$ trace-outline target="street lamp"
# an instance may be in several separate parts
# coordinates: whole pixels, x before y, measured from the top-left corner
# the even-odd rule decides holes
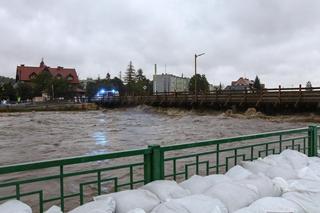
[[[196,79],[197,73],[197,58],[205,54],[206,53],[203,53],[199,54],[195,54],[195,99],[197,102],[197,77]]]

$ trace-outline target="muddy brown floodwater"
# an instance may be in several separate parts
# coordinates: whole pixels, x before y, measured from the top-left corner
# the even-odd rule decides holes
[[[91,155],[101,153],[145,147],[149,144],[174,144],[232,136],[307,126],[307,122],[291,122],[279,119],[267,119],[225,116],[221,113],[199,113],[191,111],[185,111],[173,109],[165,109],[161,110],[148,107],[134,107],[136,108],[119,109],[99,111],[75,112],[39,112],[17,113],[4,113],[0,114],[0,165],[4,165],[18,163],[83,155]]]
[[[0,166],[12,164],[74,156],[89,155],[145,147],[150,144],[168,145],[233,136],[308,126],[308,121],[312,120],[314,116],[303,117],[287,116],[267,117],[260,114],[248,116],[244,115],[226,115],[220,112],[199,112],[171,109],[164,109],[141,106],[140,107],[99,111],[73,112],[40,112],[18,113],[0,113]],[[44,191],[44,200],[60,195],[59,178],[51,181],[39,182],[32,184],[25,184],[20,188],[21,192],[40,190]],[[46,170],[4,175],[0,176],[0,182],[5,181],[19,180],[60,174],[56,167]],[[64,167],[64,171],[85,171],[91,168],[103,168],[128,163],[128,159],[117,159],[110,161],[104,161],[68,167]],[[67,194],[79,192],[79,184],[96,179],[95,173],[71,178],[66,178],[64,192]],[[102,178],[119,177],[119,184],[126,183],[129,174],[127,169],[104,172]],[[97,186],[94,184],[85,190],[85,198],[87,202],[97,193]],[[34,212],[39,212],[39,204],[34,197],[25,197],[23,201],[29,203],[33,208]],[[15,194],[15,187],[0,189],[0,197]],[[143,176],[143,167],[134,168],[134,180],[141,180]],[[79,198],[75,197],[66,204],[66,209],[71,209],[79,205]],[[107,182],[102,188],[103,193],[113,192],[115,185]],[[57,201],[46,203],[45,210],[54,204],[61,205]],[[142,162],[143,158],[133,157],[130,162]],[[185,163],[181,162],[177,168],[178,172],[184,168]],[[170,164],[167,169],[171,169]]]

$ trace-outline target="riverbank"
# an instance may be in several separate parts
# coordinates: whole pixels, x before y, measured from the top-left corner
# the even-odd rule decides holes
[[[18,104],[4,105],[0,105],[0,113],[3,112],[22,112],[43,111],[79,111],[96,110],[100,108],[95,104],[93,103],[83,103],[63,102],[59,103],[57,102],[53,103],[49,102],[45,102],[43,103],[26,103]]]

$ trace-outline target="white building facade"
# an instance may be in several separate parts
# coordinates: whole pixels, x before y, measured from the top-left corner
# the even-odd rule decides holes
[[[153,92],[154,94],[158,93],[175,92],[188,92],[189,86],[190,78],[188,78],[176,76],[169,74],[163,74],[159,75],[153,75]]]

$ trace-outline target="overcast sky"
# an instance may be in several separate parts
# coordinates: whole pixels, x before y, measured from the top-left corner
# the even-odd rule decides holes
[[[120,71],[124,73],[131,59],[136,69],[142,68],[149,79],[154,72],[154,63],[158,64],[158,74],[166,72],[178,75],[191,76],[194,71],[194,53],[207,53],[198,58],[198,72],[206,75],[210,83],[217,84],[221,82],[225,85],[242,76],[253,78],[257,75],[267,87],[274,87],[280,84],[286,86],[297,86],[311,80],[313,86],[320,86],[320,0],[200,0],[196,1],[170,0],[151,1],[147,0],[10,0],[2,0],[0,6],[0,75],[14,77],[16,68],[18,64],[39,65],[42,56],[48,66],[75,67],[81,80],[90,77],[105,77],[107,72],[118,76]]]

